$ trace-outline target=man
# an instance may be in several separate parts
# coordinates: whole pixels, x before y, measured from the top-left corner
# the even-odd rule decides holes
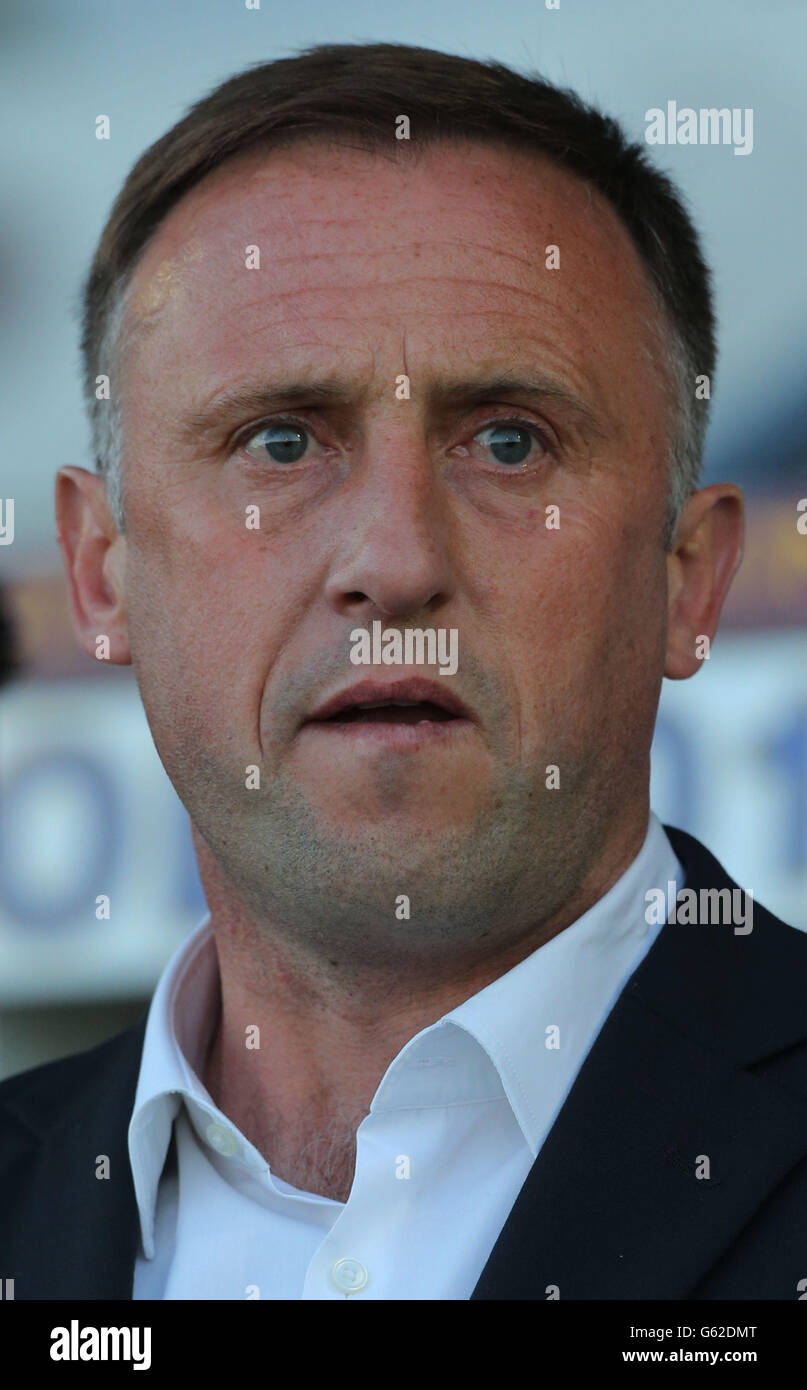
[[[165,970],[145,1022],[89,1053],[30,1071],[1,1086],[0,1243],[18,1298],[263,1299],[799,1298],[807,1230],[807,940],[743,895],[704,846],[649,812],[649,754],[661,681],[693,676],[712,640],[742,546],[742,495],[731,483],[696,488],[706,409],[694,383],[715,370],[710,285],[694,231],[671,186],[615,126],[570,95],[497,66],[398,45],[326,46],[237,76],[199,104],[132,170],[105,228],[87,286],[84,349],[99,471],[60,470],[56,511],[78,635],[87,653],[133,665],[157,750],[189,813],[210,913]],[[407,632],[456,644],[457,667],[399,658]]]

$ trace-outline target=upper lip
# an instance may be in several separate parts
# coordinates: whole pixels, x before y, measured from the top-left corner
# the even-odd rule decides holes
[[[364,680],[335,694],[314,710],[307,717],[307,721],[328,719],[345,709],[357,706],[384,702],[406,704],[428,702],[438,706],[457,717],[475,720],[476,716],[464,702],[451,690],[431,680],[419,677],[412,677],[390,682],[374,680]]]

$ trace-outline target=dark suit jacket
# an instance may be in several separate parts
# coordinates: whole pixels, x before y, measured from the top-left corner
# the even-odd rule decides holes
[[[548,1287],[557,1286],[560,1299],[798,1299],[807,1281],[807,935],[781,922],[754,902],[753,932],[737,935],[731,926],[666,924],[611,1010],[527,1178],[472,1294],[473,1299],[546,1299]],[[132,1028],[90,1051],[29,1070],[0,1084],[0,1277],[14,1278],[16,1299],[130,1300],[140,1233],[126,1145],[145,1029],[145,1017]],[[737,887],[716,860],[693,836],[665,827],[692,889]],[[98,1154],[110,1156],[109,1180],[94,1177]],[[705,1154],[711,1176],[696,1178],[696,1163]]]

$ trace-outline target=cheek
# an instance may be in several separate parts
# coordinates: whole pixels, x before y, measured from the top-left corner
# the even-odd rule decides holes
[[[272,631],[271,584],[257,576],[239,544],[220,540],[215,551],[200,542],[198,531],[192,539],[175,534],[168,545],[161,536],[137,551],[135,560],[127,566],[127,617],[134,665],[143,702],[158,748],[187,746],[192,741],[204,740],[209,749],[232,747],[251,752],[263,688],[271,659]]]
[[[510,554],[507,561],[508,584],[499,590],[499,631],[507,637],[511,669],[519,674],[516,683],[521,689],[522,735],[528,742],[589,730],[591,738],[610,727],[610,742],[618,738],[628,710],[635,707],[643,722],[655,706],[663,663],[666,604],[666,565],[659,546],[653,546],[644,530],[628,534],[620,529],[607,537],[590,516],[575,526],[567,510],[565,531],[549,532],[525,554]]]

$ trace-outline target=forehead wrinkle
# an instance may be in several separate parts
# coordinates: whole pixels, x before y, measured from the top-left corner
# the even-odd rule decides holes
[[[535,316],[508,309],[488,309],[461,310],[454,315],[455,322],[475,320],[489,321],[493,318],[502,318],[509,325],[522,320],[535,329]],[[216,346],[218,350],[228,347],[233,343],[245,342],[290,325],[300,325],[300,319],[295,316],[281,319],[274,319],[254,329],[240,330],[235,337],[222,339]],[[441,322],[445,314],[438,308],[428,310],[419,308],[417,312],[418,327],[435,319]],[[344,324],[356,329],[356,316],[347,314],[327,314],[327,327]],[[376,324],[389,325],[389,311],[376,314],[366,314],[362,316],[362,325]],[[313,345],[332,351],[333,345],[317,337],[296,341],[293,347]],[[564,317],[574,317],[573,311],[563,310]],[[542,330],[545,334],[553,325],[542,325]]]
[[[472,247],[483,256],[508,260],[533,272],[538,269],[533,258],[485,242],[459,241],[455,238],[419,238],[414,234],[410,241],[378,250],[363,247],[353,251],[342,248],[299,252],[284,256],[270,256],[266,269],[297,263],[303,272],[308,265],[339,259],[341,264],[361,258],[364,264],[395,255],[396,259],[411,247],[437,251],[441,248]],[[187,279],[182,273],[188,261],[201,259],[202,249],[197,235],[193,235],[182,247],[179,255],[162,261],[148,284],[139,294],[133,305],[135,316],[131,326],[135,336],[161,322],[166,308],[186,285]],[[513,282],[497,280],[471,279],[468,274],[450,276],[441,271],[435,275],[424,274],[349,286],[352,292],[395,288],[400,285],[461,284],[478,289],[506,293],[510,291],[533,302],[544,303],[546,295]],[[274,301],[292,300],[307,294],[337,293],[345,286],[316,284],[290,289],[272,289]],[[324,218],[313,218],[293,221],[296,236],[301,225],[322,229],[331,226],[366,226],[366,219]],[[598,228],[608,233],[604,249],[609,261],[613,256],[613,226],[601,226],[603,219],[598,219]],[[244,305],[244,312],[264,304],[262,298]],[[201,230],[198,212],[193,224],[196,233]],[[562,306],[555,301],[552,306],[554,312],[562,312]],[[621,241],[629,240],[620,226]],[[591,251],[584,238],[582,251]],[[219,317],[225,317],[231,310],[227,307]],[[536,259],[540,261],[539,248],[536,244]],[[147,310],[138,312],[144,301]],[[288,223],[288,213],[282,221]]]
[[[469,285],[467,276],[434,275],[430,276],[404,276],[397,279],[353,284],[348,286],[332,284],[305,286],[294,289],[271,291],[271,301],[279,303],[292,301],[306,295],[332,295],[343,296],[346,288],[354,295],[363,291],[389,290],[401,286],[411,288],[419,284],[430,285]],[[527,300],[549,307],[554,311],[562,310],[562,305],[545,294],[529,291],[512,284],[498,281],[475,280],[471,282],[473,289],[505,291],[517,295],[520,301]],[[240,313],[256,307],[267,308],[266,297],[240,305],[231,305],[221,310],[218,319],[226,318],[235,306]],[[416,309],[419,315],[429,312],[418,305]],[[512,314],[512,310],[496,310],[489,311]],[[371,319],[385,316],[366,315]],[[436,308],[433,313],[445,312]]]
[[[274,268],[291,264],[299,266],[301,274],[317,263],[337,261],[342,266],[347,261],[359,261],[363,265],[392,257],[398,266],[403,252],[416,248],[463,250],[471,246],[483,253],[485,258],[495,257],[513,261],[531,271],[536,271],[536,261],[527,256],[490,246],[484,243],[472,243],[453,238],[426,240],[414,238],[409,242],[392,244],[388,247],[376,250],[365,248],[297,252],[286,256],[269,254],[265,268],[271,280],[271,272]],[[532,290],[517,281],[475,277],[470,266],[466,272],[453,275],[444,271],[409,273],[392,278],[350,284],[326,282],[287,288],[271,285],[271,296],[277,302],[305,294],[339,293],[348,287],[350,291],[380,290],[404,286],[440,284],[452,285],[457,283],[474,288],[509,292],[541,302],[548,297],[537,289]],[[178,272],[173,271],[171,262],[163,262],[156,273],[157,278],[166,277],[169,283],[158,296],[159,301],[146,317],[150,319],[187,284],[188,277],[178,278]],[[262,302],[260,298],[238,307],[249,308]],[[151,282],[142,293],[143,297],[153,292]],[[196,280],[196,286],[201,289],[205,284]],[[544,252],[539,248],[538,261]]]
[[[453,308],[454,323],[502,318],[509,324],[523,322],[534,329],[536,325],[535,315],[512,307],[497,307],[490,305],[484,308]],[[234,343],[246,342],[288,326],[310,326],[310,316],[303,316],[299,310],[296,314],[281,318],[272,317],[255,328],[241,328],[233,336],[224,338],[215,346],[223,350]],[[127,349],[148,336],[165,321],[166,303],[146,319],[127,319],[124,338]],[[208,330],[223,322],[228,322],[235,307],[239,314],[266,313],[269,308],[266,295],[241,305],[228,305],[217,314],[205,316]],[[550,309],[553,316],[576,321],[576,310],[538,295],[526,294],[513,286],[508,286],[522,302],[526,297]],[[316,318],[324,320],[323,326],[347,325],[356,330],[357,315],[324,311]],[[438,305],[431,309],[419,305],[413,306],[419,325],[444,318],[445,310]],[[272,304],[298,299],[301,295],[323,293],[323,286],[271,294]],[[362,313],[362,325],[389,325],[390,315],[389,310],[376,313]],[[320,337],[301,339],[295,346],[313,345],[327,348]],[[384,282],[387,288],[393,283],[410,286],[412,281],[405,278],[395,282]],[[327,286],[328,293],[340,294],[340,286]],[[350,286],[353,293],[376,286]],[[482,286],[491,282],[475,282],[475,287]],[[432,277],[441,283],[445,277]]]
[[[463,237],[437,239],[413,236],[409,241],[391,243],[389,247],[371,250],[363,246],[354,249],[298,250],[288,255],[278,255],[270,251],[267,260],[268,269],[292,264],[306,265],[310,262],[337,260],[341,262],[358,259],[364,263],[389,256],[399,260],[402,253],[412,249],[475,249],[488,257],[492,256],[514,261],[532,271],[536,270],[539,262],[543,260],[544,250],[542,246],[536,246],[536,254],[534,258],[483,243],[470,241]],[[366,234],[366,220],[360,225]],[[323,222],[322,226],[331,225]]]

